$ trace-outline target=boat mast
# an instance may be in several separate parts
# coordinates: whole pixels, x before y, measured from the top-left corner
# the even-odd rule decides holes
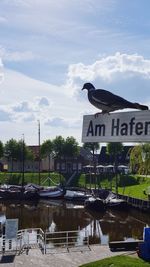
[[[24,166],[25,154],[24,156],[25,151],[25,147],[23,146],[25,146],[24,141],[24,133],[22,136],[22,189],[24,185]]]

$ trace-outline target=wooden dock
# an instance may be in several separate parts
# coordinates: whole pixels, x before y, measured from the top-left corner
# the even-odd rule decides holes
[[[136,240],[132,241],[115,241],[109,242],[109,247],[111,251],[124,250],[128,251],[128,250],[132,251],[131,250],[137,251],[139,247],[139,243],[140,244],[145,242],[142,240]]]

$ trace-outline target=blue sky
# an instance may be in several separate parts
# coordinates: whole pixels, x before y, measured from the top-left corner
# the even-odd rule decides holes
[[[82,120],[84,114],[92,114],[98,111],[89,104],[85,91],[80,91],[85,82],[91,82],[98,88],[103,88],[115,93],[131,101],[150,105],[150,20],[149,16],[150,4],[149,0],[74,0],[0,0],[0,96],[0,140],[5,142],[11,138],[20,139],[24,133],[26,144],[38,144],[38,119],[41,123],[41,141],[61,135],[65,138],[69,136],[74,136],[80,144],[81,142]]]

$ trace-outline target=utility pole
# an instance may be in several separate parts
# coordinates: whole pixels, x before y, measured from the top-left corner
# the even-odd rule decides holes
[[[39,152],[38,150],[39,154],[38,152],[39,163],[38,161],[39,165],[37,166],[39,166],[38,171],[39,169],[39,186],[41,183],[41,165],[40,167],[41,163],[41,154],[40,149],[41,151],[40,146],[40,120],[38,120],[38,140]]]

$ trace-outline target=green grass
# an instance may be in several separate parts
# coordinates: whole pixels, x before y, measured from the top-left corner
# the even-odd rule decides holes
[[[128,186],[124,188],[120,187],[118,189],[118,193],[133,197],[145,200],[149,199],[148,198],[148,196],[143,193],[145,189],[146,189],[148,185],[147,183],[145,183],[141,184],[132,186]],[[150,187],[150,184],[149,185]]]
[[[8,173],[6,172],[2,173],[1,171],[0,176],[0,183],[2,184],[6,183],[7,184],[21,184],[22,180],[22,174],[20,173]],[[24,173],[24,180],[25,184],[30,183],[40,184],[39,183],[39,173]],[[50,176],[51,180],[55,183],[58,184],[60,181],[63,182],[65,178],[61,175],[61,177],[59,173],[50,173]],[[48,173],[42,173],[40,174],[41,186],[42,184],[45,186],[51,185],[55,185],[51,182],[50,181],[50,185],[48,179],[46,183],[43,184],[43,183],[48,177],[49,175]]]
[[[82,265],[79,267],[150,267],[150,263],[146,262],[141,259],[128,256],[114,256],[116,257],[112,257],[108,258],[98,261]]]
[[[122,176],[118,176],[118,193],[137,198],[147,200],[148,198],[148,196],[144,194],[144,190],[150,186],[150,178],[148,177],[141,176],[137,175],[120,175]],[[106,175],[97,176],[96,181],[97,179],[97,188],[100,187],[107,189],[111,189],[110,188],[115,192],[115,187],[116,181],[115,177],[110,176],[111,175]],[[81,186],[85,186],[89,188],[95,188],[95,175],[91,176],[91,185],[90,182],[90,177],[88,176],[85,184],[85,175],[83,174],[79,177],[78,182],[78,184]]]

